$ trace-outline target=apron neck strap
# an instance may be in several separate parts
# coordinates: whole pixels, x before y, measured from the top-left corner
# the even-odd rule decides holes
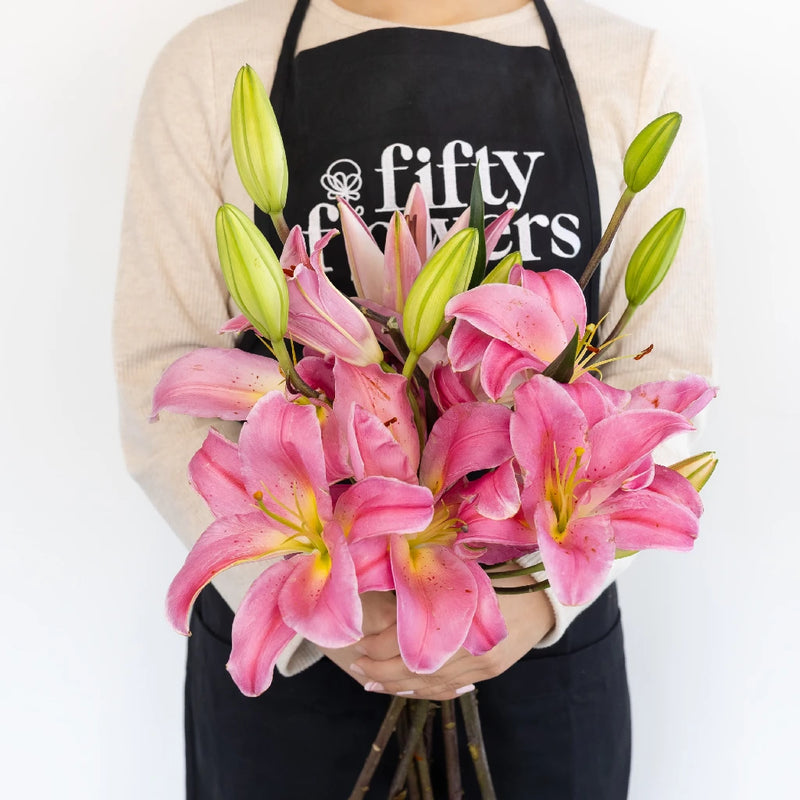
[[[277,64],[270,96],[270,100],[276,115],[276,119],[280,122],[283,112],[284,100],[290,77],[291,67],[297,47],[300,31],[311,0],[298,0],[290,19],[285,33],[281,51]]]

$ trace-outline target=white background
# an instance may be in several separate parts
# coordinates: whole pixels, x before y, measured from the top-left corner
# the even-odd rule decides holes
[[[2,439],[0,603],[4,620],[0,683],[0,795],[11,798],[166,799],[182,797],[182,677],[184,640],[168,628],[161,611],[165,587],[182,561],[183,550],[124,472],[118,445],[109,331],[124,182],[134,114],[148,68],[164,42],[193,17],[226,4],[217,0],[139,0],[125,4],[96,0],[4,2],[0,14],[0,206],[0,324],[2,328]],[[696,551],[689,555],[647,554],[621,585],[634,712],[633,800],[797,797],[798,689],[797,589],[800,555],[797,501],[798,406],[796,380],[798,273],[797,46],[782,3],[703,0],[602,0],[605,7],[665,31],[693,68],[704,99],[709,133],[720,307],[719,383],[723,386],[702,444],[716,448],[723,462],[704,495],[708,510]]]

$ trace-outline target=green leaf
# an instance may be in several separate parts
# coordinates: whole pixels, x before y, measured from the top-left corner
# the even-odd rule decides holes
[[[542,374],[560,383],[565,384],[569,383],[573,377],[576,358],[577,358],[578,346],[580,338],[579,331],[576,327],[575,333],[572,338],[561,352],[547,367]]]
[[[479,163],[476,163],[471,190],[469,226],[476,229],[478,233],[478,246],[475,265],[470,282],[469,288],[474,288],[482,282],[485,274],[487,260],[485,234],[485,210],[479,171]]]

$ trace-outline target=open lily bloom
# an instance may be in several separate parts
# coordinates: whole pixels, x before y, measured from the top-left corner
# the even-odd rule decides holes
[[[559,270],[537,273],[514,267],[510,276],[516,283],[482,285],[455,297],[448,304],[445,315],[456,320],[448,345],[448,355],[452,368],[457,371],[466,371],[481,363],[481,387],[495,401],[506,393],[515,377],[526,370],[540,372],[560,354],[577,330],[582,337],[586,327],[587,315],[585,300],[578,284],[571,276]]]
[[[531,536],[526,522],[513,516],[519,507],[519,492],[510,462],[512,455],[509,438],[510,411],[500,405],[473,403],[453,407],[434,424],[422,455],[419,472],[421,484],[431,490],[436,508],[426,528],[405,535],[398,531],[379,538],[364,531],[350,537],[351,551],[358,570],[361,591],[395,589],[398,603],[398,639],[401,655],[410,669],[420,673],[434,672],[461,646],[476,654],[488,651],[507,634],[490,580],[476,560],[490,542],[512,547],[527,544],[530,551]],[[501,475],[494,483],[485,477],[468,483],[466,476],[473,471],[498,469]],[[496,520],[479,513],[478,509],[493,511]],[[360,431],[369,430],[361,419]],[[370,462],[380,468],[377,457]]]
[[[192,481],[217,518],[196,542],[169,589],[167,605],[169,618],[177,629],[187,634],[189,611],[199,591],[219,572],[244,561],[277,558],[251,586],[234,620],[230,673],[244,694],[258,695],[270,685],[275,661],[295,632],[324,647],[342,647],[361,638],[361,612],[356,571],[347,546],[346,536],[384,535],[399,528],[409,532],[426,528],[432,517],[432,496],[428,489],[379,476],[346,489],[334,508],[325,474],[325,462],[320,429],[315,406],[292,404],[276,391],[260,399],[247,418],[238,447],[212,432],[190,466]]]
[[[669,436],[693,428],[679,412],[652,407],[618,410],[591,391],[585,395],[537,374],[515,392],[516,406],[510,425],[511,443],[523,473],[522,509],[534,532],[551,585],[558,600],[569,605],[579,605],[592,600],[611,566],[617,549],[638,550],[653,547],[685,550],[691,548],[696,537],[701,506],[696,490],[681,475],[652,464],[652,450]],[[579,401],[588,401],[591,424]]]

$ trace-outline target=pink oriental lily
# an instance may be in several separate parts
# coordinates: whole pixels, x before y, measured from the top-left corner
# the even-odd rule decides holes
[[[321,259],[321,251],[335,232],[331,232],[316,244],[310,257],[306,255],[301,233],[296,226],[287,241],[281,263],[295,261],[288,280],[289,302],[289,320],[287,332],[291,338],[324,354],[331,354],[343,360],[362,366],[383,361],[383,353],[367,320],[348,298],[336,289],[325,274]]]
[[[519,506],[519,494],[512,474],[509,488],[508,462],[512,455],[509,438],[510,410],[498,405],[474,403],[451,408],[433,426],[420,465],[421,482],[432,491],[436,509],[426,528],[405,535],[398,531],[378,540],[368,533],[351,534],[353,556],[360,575],[369,576],[369,588],[396,591],[398,604],[398,639],[403,660],[415,673],[435,672],[460,646],[475,654],[486,652],[507,634],[490,580],[478,564],[475,553],[483,552],[483,543],[497,541],[513,545],[531,541],[527,526],[515,520],[483,518],[476,510],[477,498],[494,512],[504,507],[511,517]],[[493,469],[502,465],[502,476],[493,484],[481,478],[481,490],[471,491],[464,478],[471,471]],[[471,550],[464,546],[477,540],[482,543]]]
[[[481,384],[490,397],[497,399],[505,392],[516,374],[527,369],[541,371],[560,354],[577,329],[582,337],[586,326],[587,315],[585,300],[578,284],[568,274],[558,270],[538,273],[515,268],[511,275],[519,284],[489,284],[477,287],[453,298],[448,304],[445,315],[457,319],[448,343],[448,354],[453,370],[465,371],[482,362]]]
[[[510,428],[512,446],[523,472],[522,508],[534,531],[551,586],[563,603],[578,605],[590,601],[600,587],[614,559],[616,549],[637,550],[650,547],[689,549],[697,535],[700,506],[697,494],[689,482],[652,465],[651,451],[670,435],[693,428],[678,412],[658,409],[613,411],[590,422],[568,388],[542,376],[535,376],[515,392],[516,408]],[[596,413],[598,405],[593,401],[592,410]]]
[[[432,518],[432,498],[428,489],[379,476],[346,489],[334,507],[325,474],[325,462],[320,427],[315,406],[290,404],[280,393],[270,393],[254,406],[243,429],[238,448],[213,432],[191,464],[191,479],[217,517],[191,550],[168,592],[168,614],[173,626],[187,634],[190,607],[199,592],[218,572],[245,561],[279,558],[252,584],[234,621],[230,670],[239,688],[247,695],[258,695],[269,686],[276,658],[296,632],[324,647],[342,647],[361,638],[361,611],[356,570],[347,545],[347,536],[381,536],[400,529],[406,533],[425,528]]]

